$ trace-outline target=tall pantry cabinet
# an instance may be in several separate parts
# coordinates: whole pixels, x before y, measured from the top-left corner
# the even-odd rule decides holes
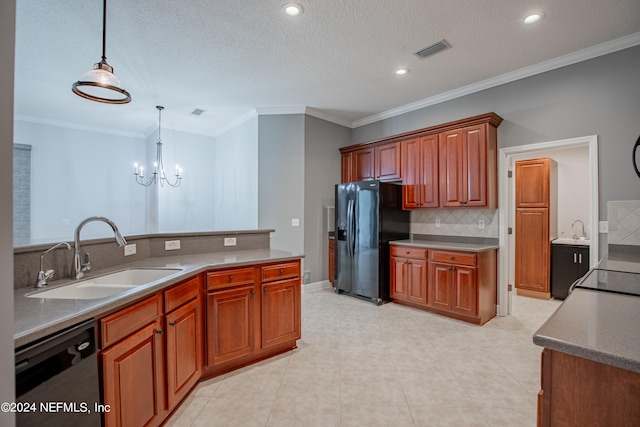
[[[523,160],[515,162],[515,284],[518,294],[550,299],[550,274],[551,240],[557,237],[557,164],[553,159],[547,158]]]

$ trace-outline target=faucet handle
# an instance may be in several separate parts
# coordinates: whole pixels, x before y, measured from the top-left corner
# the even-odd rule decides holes
[[[90,255],[89,253],[85,253],[85,259],[83,264],[82,265],[82,271],[88,271],[91,269],[90,260]]]

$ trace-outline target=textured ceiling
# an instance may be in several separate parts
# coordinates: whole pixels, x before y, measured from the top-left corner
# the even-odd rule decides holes
[[[102,2],[98,0],[17,0],[15,117],[46,123],[142,134],[157,126],[156,104],[164,105],[163,126],[213,136],[256,111],[303,111],[304,106],[347,126],[362,124],[386,112],[512,72],[625,37],[633,44],[640,44],[640,0],[475,0],[300,0],[305,12],[297,18],[286,17],[281,9],[286,0],[109,0],[107,16],[107,60],[134,100],[128,105],[106,105],[85,100],[71,93],[71,84],[101,59]],[[445,38],[453,47],[423,61],[412,53]],[[526,26],[521,21],[528,13],[543,10],[546,17],[534,25]],[[403,65],[412,71],[404,77],[394,76],[394,70]],[[188,114],[196,107],[206,111],[199,118]]]

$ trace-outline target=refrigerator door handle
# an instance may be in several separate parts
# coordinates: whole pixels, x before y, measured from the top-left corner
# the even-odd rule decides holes
[[[356,211],[356,204],[355,200],[353,200],[351,206],[351,215],[352,221],[350,225],[351,231],[350,243],[351,247],[351,258],[353,259],[355,255],[356,239],[357,234],[356,233],[356,227],[357,219],[355,209]]]
[[[347,207],[347,225],[346,229],[347,241],[347,251],[349,258],[352,258],[352,246],[351,241],[352,235],[351,231],[352,223],[352,205],[353,201],[349,199]]]

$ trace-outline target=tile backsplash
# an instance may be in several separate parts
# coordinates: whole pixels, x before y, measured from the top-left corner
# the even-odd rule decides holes
[[[499,238],[499,211],[496,209],[426,209],[424,210],[413,210],[411,213],[411,225],[410,230],[411,234],[419,234],[452,236],[484,237],[495,238]],[[479,222],[484,220],[484,228],[480,228]]]
[[[640,201],[608,201],[608,244],[640,246]]]

